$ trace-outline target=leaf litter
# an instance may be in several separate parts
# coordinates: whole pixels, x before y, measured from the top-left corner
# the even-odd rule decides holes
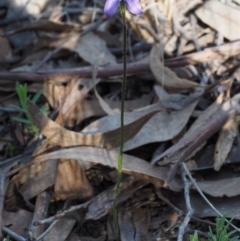
[[[20,1],[16,4],[4,0],[0,8],[0,44],[2,48],[0,56],[1,67],[0,76],[0,128],[1,134],[0,161],[0,224],[6,237],[8,228],[22,236],[38,237],[47,227],[34,225],[50,221],[53,225],[44,240],[109,240],[114,240],[112,212],[113,195],[116,179],[117,157],[119,145],[120,123],[119,116],[122,74],[121,24],[117,15],[110,20],[103,16],[104,1],[88,1],[74,2],[44,1],[39,5],[33,0],[25,4]],[[176,222],[175,227],[179,227],[180,217],[188,212],[183,191],[186,187],[180,176],[182,161],[186,164],[201,190],[218,210],[237,221],[240,215],[238,201],[240,193],[239,184],[239,74],[238,70],[239,62],[238,19],[234,18],[240,9],[238,1],[219,2],[214,0],[206,2],[200,0],[189,3],[183,0],[173,3],[169,1],[140,1],[146,12],[141,16],[126,15],[129,27],[128,40],[128,85],[125,106],[125,137],[123,170],[124,176],[118,201],[119,225],[122,240],[155,240],[163,236],[168,240],[177,240],[178,230],[170,227]],[[36,105],[28,101],[29,111],[35,123],[42,135],[34,138],[21,123],[13,121],[14,116],[24,117],[22,113],[14,112],[11,106],[19,103],[14,92],[16,81],[28,82],[28,94],[33,96],[38,90],[44,89],[44,94]],[[188,229],[190,233],[199,227],[199,223],[218,216],[204,201],[192,184],[189,196],[194,212]],[[42,114],[38,106],[48,103],[47,115]],[[209,227],[202,223],[201,230],[206,233]]]

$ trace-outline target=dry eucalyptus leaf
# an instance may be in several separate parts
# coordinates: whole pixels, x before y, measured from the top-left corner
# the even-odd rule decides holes
[[[66,149],[59,150],[54,152],[43,154],[34,158],[33,163],[43,162],[49,160],[61,158],[66,159],[64,158],[79,160],[87,162],[92,162],[96,164],[101,164],[113,168],[117,168],[118,152],[115,150],[108,150],[96,147],[88,147],[74,147]],[[160,186],[163,184],[163,180],[167,179],[167,174],[170,168],[166,167],[158,167],[154,166],[147,162],[139,158],[125,154],[123,156],[123,172],[137,177]],[[174,179],[170,184],[170,189],[177,191],[181,190],[181,182]]]
[[[95,95],[97,98],[102,109],[109,115],[113,115],[116,113],[114,112],[119,113],[119,110],[117,111],[112,110],[108,104],[103,99],[99,94],[96,88],[96,79],[99,66],[103,59],[105,54],[104,53],[104,52],[100,54],[100,55],[92,67],[92,76],[94,87],[94,91]]]
[[[125,143],[124,150],[130,150],[135,148],[149,143],[160,142],[170,140],[177,136],[180,133],[187,123],[195,107],[199,100],[195,100],[190,105],[183,109],[176,111],[162,111],[153,116],[143,127],[135,136]]]
[[[92,79],[78,79],[76,80],[72,80],[67,83],[65,94],[64,101],[60,110],[64,117],[64,119],[67,119],[68,115],[77,104],[82,102],[82,100],[86,98],[89,92],[93,87],[94,86],[91,80]]]
[[[192,133],[197,130],[197,129],[207,125],[210,121],[211,119],[215,118],[215,114],[219,111],[221,111],[221,105],[223,101],[223,96],[221,95],[219,96],[218,96],[217,100],[204,111],[201,114],[194,122],[186,133],[185,132],[184,139],[186,136],[190,136],[191,134]],[[187,157],[187,159],[191,158],[193,156],[205,146],[206,142],[203,142],[192,152],[190,156]]]
[[[179,142],[175,144],[163,153],[157,156],[153,159],[152,163],[157,163],[157,161],[159,165],[164,165],[176,162],[180,160],[184,161],[202,144],[209,138],[219,130],[221,129],[228,119],[234,117],[240,110],[239,102],[240,94],[238,94],[228,101],[226,101],[223,105],[217,104],[213,104],[209,110],[205,111],[206,114],[196,122],[190,131],[181,138]]]
[[[74,49],[79,55],[82,58],[87,62],[91,63],[89,64],[94,64],[100,54],[104,51],[105,55],[102,62],[102,65],[111,64],[116,64],[116,60],[115,56],[111,54],[111,53],[107,47],[105,41],[96,35],[94,33],[90,32],[78,40],[74,48]]]
[[[82,165],[79,165],[75,160],[61,159],[58,162],[57,173],[55,181],[54,190],[54,199],[59,200],[65,200],[69,198],[74,199],[85,199],[91,197],[93,194],[93,190],[91,185],[86,177],[85,173],[82,168]],[[76,80],[74,79],[69,81],[65,89],[65,100],[60,109],[56,122],[61,130],[61,125],[63,125],[67,122],[70,115],[74,115],[75,110],[75,106],[81,104],[82,101],[87,95],[93,86],[93,82],[88,79],[80,79]],[[37,150],[41,153],[41,148]],[[45,141],[49,141],[48,139]],[[41,147],[43,148],[43,144]],[[51,144],[51,137],[50,142]]]
[[[92,123],[82,130],[82,133],[89,133],[94,134],[99,133],[103,133],[110,130],[113,130],[119,127],[120,125],[120,119],[119,115],[115,114],[116,115],[112,115],[103,117],[96,121]],[[161,110],[158,105],[154,104],[156,105],[152,105],[145,107],[143,107],[140,111],[126,112],[125,113],[124,120],[124,124],[127,125],[152,112],[156,111]]]
[[[10,228],[12,231],[24,237],[27,235],[27,231],[31,222],[33,217],[33,213],[23,209],[21,209],[16,212],[8,212],[4,210],[2,215],[3,217],[3,225]]]
[[[71,127],[90,117],[95,116],[104,116],[106,112],[102,108],[98,100],[94,98],[90,99],[85,99],[87,98],[82,99],[79,97],[81,101],[77,101],[71,111],[67,113],[67,118],[64,118],[64,122],[66,126]],[[49,83],[44,85],[44,94],[48,100],[50,104],[54,109],[58,109],[61,105],[61,103],[65,96],[67,91],[63,85],[56,85]],[[125,101],[125,110],[130,111],[150,104],[154,98],[154,93],[150,92],[149,94],[144,95],[140,98],[133,100],[129,100]],[[113,101],[110,99],[103,100],[109,105],[111,109],[120,109],[120,101]]]
[[[169,140],[173,138],[178,134],[179,134],[186,124],[188,120],[198,101],[199,100],[193,101],[190,105],[183,109],[178,111],[171,111],[163,110],[154,115],[140,130],[135,136],[127,141],[124,146],[124,150],[130,150],[145,144]],[[107,116],[100,119],[94,122],[85,128],[82,132],[85,133],[103,133],[108,130],[112,130],[116,128],[120,125],[120,121],[119,116],[116,115],[112,116]],[[161,110],[160,104],[156,104],[144,108],[139,111],[129,112],[131,113],[126,112],[124,119],[125,124],[130,123],[147,114],[155,110]]]
[[[112,130],[107,130],[103,133],[91,134],[85,134],[67,130],[50,119],[41,112],[36,105],[29,101],[28,102],[28,108],[31,115],[35,124],[40,130],[48,139],[50,143],[64,147],[74,146],[87,145],[102,147],[109,149],[118,147],[120,144],[120,124],[116,129]],[[156,114],[157,110],[154,110],[144,115],[128,124],[125,125],[125,139],[126,141],[132,138],[152,116]]]
[[[10,180],[6,194],[6,205],[10,207],[17,204],[18,200],[16,198],[14,190],[14,189],[16,185],[23,196],[25,198],[28,200],[36,196],[43,191],[50,187],[54,185],[57,168],[57,164],[56,160],[51,162],[47,162],[30,166],[31,167],[27,167],[22,170]]]
[[[58,161],[57,174],[55,179],[54,192],[54,199],[58,200],[75,199],[86,199],[92,197],[93,193],[93,189],[86,176],[84,171],[81,166],[76,160],[60,159]]]
[[[57,123],[62,126],[69,122],[69,118],[75,115],[76,115],[76,107],[77,105],[81,105],[84,98],[85,99],[86,98],[89,92],[93,87],[93,82],[89,79],[79,79],[77,80],[73,80],[69,81],[65,89],[65,94],[64,101],[60,109],[59,114],[56,120]]]
[[[159,85],[155,85],[154,88],[155,91],[159,99],[159,101],[162,107],[166,109],[175,110],[180,110],[189,105],[193,102],[200,98],[204,91],[203,88],[199,89],[199,91],[196,91],[188,95],[179,94],[170,94],[166,91]]]
[[[238,121],[235,119],[237,118],[234,118],[230,120],[223,126],[221,131],[220,132],[218,140],[215,147],[214,160],[214,169],[217,171],[219,171],[221,167],[225,162],[227,158],[230,151],[231,151],[234,140],[238,133]]]
[[[154,45],[150,53],[149,59],[150,63],[150,68],[157,82],[163,86],[164,88],[176,90],[181,90],[192,89],[200,86],[202,86],[197,83],[184,79],[178,78],[176,74],[168,68],[163,66],[165,65],[160,61],[160,53],[159,48],[155,45]]]
[[[91,32],[83,36],[82,37],[79,33],[73,32],[72,32],[58,40],[50,42],[47,47],[56,48],[67,49],[71,51],[75,52],[85,61],[91,64],[94,64],[98,57],[103,51],[105,54],[102,64],[102,65],[111,64],[117,64],[116,59],[114,55],[110,52],[106,45],[105,41],[93,33]]]
[[[216,113],[220,111],[221,111],[222,107],[223,100],[223,96],[221,95],[219,95],[215,102],[210,105],[207,109],[202,112],[200,116],[196,119],[189,129],[188,132],[188,134],[186,132],[186,135],[190,134],[199,128],[206,125],[210,120],[214,118]]]
[[[215,208],[223,213],[226,213],[226,217],[228,218],[232,218],[240,220],[240,211],[239,200],[240,196],[233,197],[231,198],[225,197],[219,198],[221,197],[213,197],[207,196],[208,199]],[[206,202],[196,191],[195,193],[191,193],[191,203],[192,207],[194,210],[194,216],[201,218],[212,217],[217,217],[218,215]],[[186,206],[186,202],[183,193],[174,193],[176,194],[170,196],[170,200],[179,208],[182,210],[187,211]]]
[[[43,239],[43,241],[65,241],[68,236],[73,228],[76,222],[74,219],[65,217],[63,218],[59,219],[57,223]]]
[[[240,195],[240,189],[239,185],[238,185],[240,181],[240,177],[230,177],[232,178],[226,177],[226,178],[215,180],[208,180],[196,182],[201,190],[202,191],[205,193],[215,197],[225,197],[223,196],[231,197],[235,196]]]
[[[46,81],[43,83],[44,95],[48,101],[51,107],[55,109],[59,109],[62,104],[64,98],[66,94],[66,88],[65,86],[61,84],[58,84],[51,82]]]
[[[69,113],[68,112],[67,119],[64,120],[66,126],[73,127],[73,126],[90,117],[97,116],[104,116],[106,113],[102,108],[98,100],[96,99],[85,99],[76,104],[74,110]],[[153,93],[150,93],[150,94],[142,96],[142,97],[135,100],[133,100],[125,101],[125,110],[128,111],[139,108],[149,105],[154,97],[153,98]],[[120,107],[120,102],[116,101],[113,101],[109,99],[105,99],[104,101],[113,109],[119,109]]]
[[[240,38],[239,26],[239,22],[237,17],[235,16],[239,16],[240,12],[240,8],[234,7],[222,2],[218,1],[206,1],[204,4],[195,11],[196,14],[203,22],[211,27],[221,34],[226,38],[232,41],[237,40]]]

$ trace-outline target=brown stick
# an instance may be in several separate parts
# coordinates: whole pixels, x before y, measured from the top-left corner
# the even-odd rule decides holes
[[[92,77],[92,66],[88,67],[74,68],[70,69],[39,72],[16,72],[4,71],[0,72],[0,80],[21,81],[41,82],[46,81],[58,81],[62,82],[69,78],[76,77]],[[190,54],[169,59],[165,61],[165,66],[170,67],[179,67],[187,65],[193,65],[203,63],[210,61],[214,59],[220,55],[224,56],[227,55],[232,56],[240,54],[240,41],[236,41],[219,46],[215,47],[207,48],[202,51]],[[112,65],[103,67],[99,67],[98,73],[98,77],[105,77],[121,75],[122,73],[122,64]],[[136,62],[134,63],[129,63],[127,69],[128,74],[137,74],[150,71],[149,64],[147,63],[142,63]]]
[[[80,68],[74,68],[70,69],[60,70],[41,72],[0,72],[0,80],[28,81],[35,82],[50,81],[48,80],[60,81],[62,82],[68,78],[79,77],[91,77],[92,75],[92,67],[84,67]],[[113,65],[105,67],[99,67],[98,72],[98,77],[104,77],[121,75],[122,73],[122,64],[115,64],[117,65]],[[131,63],[133,64],[128,64],[128,73],[134,74],[136,73],[149,71],[149,67],[148,64],[138,63]]]

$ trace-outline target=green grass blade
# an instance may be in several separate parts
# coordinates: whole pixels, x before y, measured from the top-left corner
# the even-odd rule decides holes
[[[198,241],[198,234],[196,230],[194,233],[194,235],[190,235],[190,241]]]
[[[23,123],[29,125],[32,123],[27,119],[26,119],[19,117],[13,117],[12,119],[18,122]]]
[[[17,82],[16,86],[16,90],[19,98],[20,103],[22,107],[22,108],[26,110],[27,108],[26,100],[27,98],[27,86],[26,84],[22,85]]]
[[[46,115],[47,109],[48,109],[48,105],[46,104],[44,105],[43,105],[40,109],[43,114]]]
[[[26,113],[26,110],[25,110],[18,106],[14,105],[10,105],[10,106],[20,112]]]
[[[36,104],[36,103],[39,99],[43,93],[43,90],[39,90],[34,96],[31,101]]]

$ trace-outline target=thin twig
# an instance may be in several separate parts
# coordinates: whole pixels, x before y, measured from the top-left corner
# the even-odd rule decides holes
[[[182,165],[185,171],[190,179],[192,183],[195,187],[196,189],[202,197],[211,208],[221,217],[223,217],[223,216],[211,203],[203,193],[192,176],[189,171],[186,165],[184,164],[186,163],[182,163]],[[236,227],[236,226],[231,223],[230,224],[233,228],[239,232],[240,232],[240,229]],[[229,222],[229,220],[226,221]]]
[[[51,217],[41,220],[35,222],[34,225],[40,225],[53,222],[54,221],[65,216],[66,215],[72,212],[83,208],[84,209],[88,207],[88,206],[91,202],[89,201],[87,202],[86,202],[82,204],[74,206],[70,208],[69,209],[55,215]]]
[[[3,227],[3,231],[8,234],[11,238],[13,238],[18,241],[28,241],[20,235],[5,227]]]
[[[155,192],[158,197],[159,198],[163,201],[175,211],[179,213],[179,215],[182,215],[183,213],[183,211],[181,210],[172,203],[164,196],[159,188],[157,188],[159,189],[155,188]]]
[[[13,238],[17,241],[25,241],[32,240],[41,241],[52,229],[57,223],[60,220],[54,220],[52,224],[36,239],[29,237],[31,238],[25,238],[9,229],[5,227],[3,227],[3,231],[8,234],[11,238]]]
[[[42,233],[36,240],[37,241],[41,241],[52,229],[57,223],[59,220],[54,220],[50,226],[45,230],[46,231]]]
[[[168,205],[175,211],[179,213],[179,216],[184,215],[186,215],[186,213],[182,210],[177,207],[172,203],[162,194],[160,189],[159,188],[155,188],[155,192],[159,199],[160,199],[166,203]],[[199,218],[195,217],[191,217],[191,220],[196,222],[200,222],[208,225],[215,226],[215,223],[212,222],[207,220],[203,220]]]
[[[182,241],[184,236],[185,230],[194,212],[194,211],[191,206],[189,190],[190,190],[191,183],[187,180],[185,171],[183,167],[181,165],[181,174],[184,186],[184,193],[186,205],[188,211],[181,226],[179,228],[178,237],[177,241]]]

